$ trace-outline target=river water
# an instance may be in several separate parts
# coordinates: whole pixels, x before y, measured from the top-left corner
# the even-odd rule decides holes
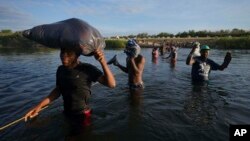
[[[61,98],[52,103],[49,107],[42,111],[38,117],[28,122],[20,122],[1,131],[0,132],[0,140],[3,141],[7,140],[18,141],[81,140],[136,141],[140,140],[147,141],[153,141],[157,140],[168,141],[181,140],[190,141],[225,141],[229,140],[229,124],[250,124],[250,86],[249,88],[250,80],[250,51],[246,50],[230,50],[233,58],[228,68],[223,71],[212,71],[209,84],[204,86],[199,86],[191,84],[191,66],[185,65],[185,60],[191,49],[178,49],[178,60],[175,68],[169,64],[169,60],[164,59],[160,56],[156,61],[151,61],[151,49],[142,49],[142,53],[146,59],[145,68],[143,78],[145,85],[145,89],[135,94],[131,95],[127,86],[127,75],[114,66],[109,66],[115,75],[117,83],[117,87],[113,89],[106,88],[100,84],[93,85],[90,104],[93,110],[91,118],[91,123],[81,132],[75,136],[70,135],[68,125],[62,113],[63,109]],[[26,51],[0,50],[0,125],[2,126],[23,116],[31,107],[35,105],[50,92],[55,85],[55,73],[60,63],[58,50]],[[125,65],[125,55],[122,50],[104,50],[107,60],[117,53],[118,59],[121,64]],[[210,51],[210,58],[221,64],[227,51],[225,50],[214,50]],[[101,68],[97,61],[92,57],[82,57],[79,60],[93,64]]]

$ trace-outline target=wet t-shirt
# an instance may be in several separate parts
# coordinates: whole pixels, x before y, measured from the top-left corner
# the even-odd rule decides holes
[[[191,76],[192,74],[192,80],[195,81],[200,81],[209,80],[209,74],[211,70],[218,70],[220,66],[220,65],[216,63],[212,60],[211,59],[207,59],[204,61],[203,62],[200,56],[198,57],[194,57],[195,62],[192,66],[192,71]]]
[[[92,82],[96,82],[101,75],[102,77],[102,72],[96,67],[90,64],[84,63],[79,63],[76,67],[71,69],[69,68],[64,67],[63,65],[59,66],[57,71],[56,78],[56,83],[63,97],[64,103],[64,111],[69,113],[73,113],[81,111],[87,106],[89,97],[90,97],[91,92],[90,87],[91,89],[91,84]]]

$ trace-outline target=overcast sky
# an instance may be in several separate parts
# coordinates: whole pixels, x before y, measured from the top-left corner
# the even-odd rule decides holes
[[[214,31],[222,29],[230,29],[237,28],[246,30],[250,30],[250,0],[70,0],[8,0],[0,0],[0,30],[5,29],[10,29],[14,31],[17,31],[31,28],[38,25],[51,23],[75,17],[83,20],[95,27],[105,36],[125,35],[136,34],[144,32],[150,34],[157,34],[161,32],[166,32],[175,34],[179,32],[194,30],[207,30]]]

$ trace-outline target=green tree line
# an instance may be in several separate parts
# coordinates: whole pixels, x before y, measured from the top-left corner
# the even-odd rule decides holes
[[[193,31],[185,32],[174,35],[172,34],[163,32],[153,36],[146,33],[140,33],[137,35],[121,36],[126,39],[107,39],[105,40],[107,49],[108,48],[116,49],[120,48],[124,48],[126,44],[127,38],[138,38],[138,42],[142,40],[146,42],[148,41],[161,43],[163,40],[176,42],[183,43],[198,41],[204,44],[207,44],[212,46],[216,48],[227,49],[231,48],[232,49],[250,49],[250,35],[249,31],[246,31],[238,29],[235,29],[231,30],[222,30],[214,32],[208,31],[196,31],[198,32]],[[6,29],[0,31],[0,47],[26,47],[24,48],[31,47],[40,47],[43,46],[22,36],[21,32],[13,32],[10,30]],[[196,38],[199,37],[208,37],[208,36],[212,38]],[[176,37],[176,35],[181,38],[170,38],[172,37]],[[150,39],[143,40],[145,39],[142,38],[149,38],[150,36]],[[159,37],[163,37],[163,39],[159,39]],[[190,37],[195,37],[193,38],[188,38]]]
[[[246,30],[234,28],[235,29],[230,30],[226,30],[212,31],[204,30],[198,31],[192,30],[176,33],[178,34],[174,34],[166,32],[162,32],[158,34],[152,35],[147,34],[149,33],[143,32],[145,33],[140,33],[136,35],[120,36],[122,38],[165,38],[163,37],[167,38],[178,37],[184,38],[189,37],[230,37],[228,36],[237,37],[243,37],[250,36],[250,31],[248,30]],[[115,37],[110,37],[113,38],[117,38]]]

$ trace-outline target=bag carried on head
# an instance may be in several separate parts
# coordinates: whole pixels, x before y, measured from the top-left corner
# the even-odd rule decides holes
[[[62,48],[60,47],[69,48],[80,48],[81,50],[81,54],[86,56],[90,56],[93,55],[93,51],[96,49],[101,48],[101,49],[105,48],[105,42],[102,36],[98,30],[90,25],[86,22],[76,18],[72,18],[66,20],[57,22],[55,23],[36,26],[31,29],[30,29],[23,31],[23,36],[24,36],[41,44],[52,48]]]
[[[134,39],[129,39],[127,42],[124,52],[129,57],[137,57],[140,53],[141,49],[139,45],[138,45]]]

